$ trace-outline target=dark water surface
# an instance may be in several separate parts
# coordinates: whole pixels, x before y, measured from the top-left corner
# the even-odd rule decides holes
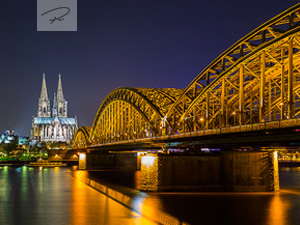
[[[80,176],[90,176],[119,185],[127,186],[133,199],[132,207],[137,209],[135,212],[100,193],[69,175],[71,168],[48,168],[12,167],[0,167],[0,225],[33,225],[88,224],[154,224],[149,220],[143,217],[138,212],[147,211],[147,215],[156,214],[158,209],[191,224],[208,225],[226,224],[235,225],[300,225],[300,168],[280,168],[280,183],[281,189],[279,193],[176,193],[140,193],[131,189],[138,186],[138,172],[130,171],[116,171],[72,172]]]
[[[300,167],[296,168],[280,168],[280,193],[148,193],[142,196],[136,194],[133,200],[140,204],[141,212],[145,208],[159,209],[182,220],[191,224],[208,225],[221,225],[225,224],[236,225],[300,225]],[[128,187],[135,188],[139,186],[135,181],[140,172],[133,172],[127,171],[123,173],[120,171],[92,171],[88,173],[90,177],[110,182],[114,184],[121,184]]]
[[[11,167],[0,167],[0,225],[65,225],[72,224],[76,225],[111,224],[154,224],[122,205],[105,196],[76,179],[75,179],[67,173],[68,168],[49,168]]]

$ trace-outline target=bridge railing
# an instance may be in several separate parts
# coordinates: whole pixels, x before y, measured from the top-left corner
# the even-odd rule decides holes
[[[248,132],[257,131],[264,131],[276,129],[289,128],[300,128],[300,118],[294,118],[296,119],[280,120],[276,121],[264,122],[253,124],[241,125],[229,127],[225,127],[214,129],[201,130],[197,131],[183,133],[170,135],[161,136],[144,138],[128,140],[121,141],[115,142],[111,142],[99,144],[94,144],[90,146],[92,147],[119,144],[125,144],[141,142],[157,142],[170,139],[173,139],[189,137],[205,136],[216,135],[234,133]]]

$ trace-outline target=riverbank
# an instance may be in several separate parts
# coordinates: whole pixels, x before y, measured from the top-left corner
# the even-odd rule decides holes
[[[29,160],[25,161],[17,160],[0,160],[0,166],[11,166],[18,167],[27,165],[31,162],[37,162],[37,160]],[[78,162],[72,161],[65,161],[61,162],[64,163],[68,166],[78,166]]]
[[[34,161],[26,161],[10,160],[4,161],[6,160],[0,160],[0,166],[11,166],[18,167],[23,166],[30,163],[31,162],[36,162]]]

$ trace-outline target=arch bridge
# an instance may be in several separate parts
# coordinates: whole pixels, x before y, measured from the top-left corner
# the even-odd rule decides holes
[[[91,127],[79,127],[73,141],[74,148],[96,147],[118,145],[134,146],[142,143],[146,146],[161,147],[166,143],[170,143],[194,137],[193,141],[202,136],[217,135],[231,133],[292,129],[300,127],[300,4],[297,4],[258,27],[235,43],[212,62],[184,89],[168,88],[118,88],[109,93],[100,106]]]

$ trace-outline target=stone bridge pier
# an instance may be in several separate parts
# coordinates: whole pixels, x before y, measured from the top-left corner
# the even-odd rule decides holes
[[[278,161],[276,151],[250,152],[228,151],[222,151],[217,154],[207,155],[194,155],[152,154],[140,154],[136,152],[114,152],[112,153],[95,151],[93,152],[81,152],[79,155],[79,169],[87,169],[85,170],[99,169],[141,170],[140,176],[140,190],[145,191],[161,192],[168,191],[185,191],[234,192],[275,192],[279,191]]]
[[[164,155],[160,154],[143,156],[141,159],[141,167],[140,190],[145,191],[163,192],[166,191],[215,191],[238,192],[275,192],[279,191],[279,182],[278,167],[277,152],[249,152],[225,151],[218,155],[204,156],[184,156]]]
[[[79,155],[79,169],[84,169],[88,170],[97,169],[109,169],[132,170],[138,170],[139,168],[139,164],[138,159],[140,158],[138,153],[136,152],[119,152],[99,151],[81,151]]]

